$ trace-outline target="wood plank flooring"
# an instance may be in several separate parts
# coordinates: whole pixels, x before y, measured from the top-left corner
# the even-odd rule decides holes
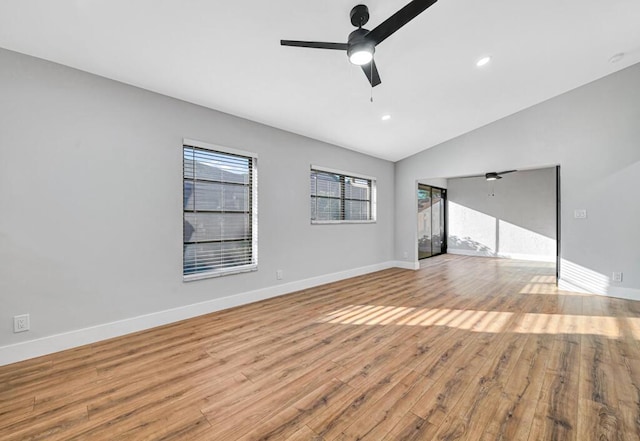
[[[427,260],[420,271],[391,269],[351,279],[0,368],[0,440],[269,440],[292,441],[503,440],[526,441],[553,440],[640,440],[640,303],[559,291],[555,286],[555,269],[548,264],[446,255]]]

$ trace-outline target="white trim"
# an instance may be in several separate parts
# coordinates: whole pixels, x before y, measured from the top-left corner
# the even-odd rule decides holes
[[[393,264],[394,267],[406,269],[411,270],[419,270],[420,268],[420,262],[404,261],[394,261]]]
[[[225,153],[233,154],[248,157],[259,158],[257,153],[241,150],[213,144],[201,141],[191,139],[187,138],[183,138],[183,146],[197,147],[220,152]]]
[[[349,177],[364,179],[374,181],[378,178],[357,173],[345,171],[326,167],[310,164],[311,171],[318,171],[336,174],[343,175]]]
[[[375,219],[371,220],[313,220],[312,218],[311,223],[313,225],[319,225],[342,224],[374,224],[377,222]]]
[[[563,291],[568,291],[586,294],[588,294],[625,299],[629,300],[640,301],[640,289],[617,287],[613,287],[611,286],[607,288],[606,292],[598,292],[589,290],[581,287],[571,282],[561,278],[558,281],[558,288]]]
[[[609,287],[607,295],[608,297],[612,297],[631,300],[640,301],[640,289],[629,288],[621,287],[613,287]]]
[[[483,251],[451,248],[447,248],[447,253],[451,254],[460,255],[482,257],[489,257],[531,261],[554,263],[556,262],[556,255],[551,256],[527,254],[509,253],[498,253]]]
[[[496,257],[495,255],[482,251],[474,250],[460,249],[456,249],[448,247],[447,249],[447,253],[449,254],[469,256],[484,257]]]
[[[371,206],[371,221],[376,222],[377,220],[377,180],[375,179],[371,179],[371,202],[370,200]]]
[[[541,255],[529,254],[507,253],[498,253],[497,257],[518,260],[522,260],[540,262],[552,263],[556,263],[557,257],[556,255]]]
[[[218,277],[235,274],[257,271],[258,269],[258,264],[250,264],[241,266],[228,268],[204,272],[198,272],[190,274],[183,275],[183,281],[186,282],[194,281]]]
[[[577,293],[592,294],[605,295],[600,293],[591,292],[568,281],[564,279],[560,278],[558,281],[558,289],[564,291],[576,292]]]
[[[388,261],[376,264],[352,269],[259,289],[225,297],[121,320],[23,342],[0,347],[0,366],[100,341],[202,315],[298,291],[333,282],[370,273],[398,266],[404,269],[409,262]]]

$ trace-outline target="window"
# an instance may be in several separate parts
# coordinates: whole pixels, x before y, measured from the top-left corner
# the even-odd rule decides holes
[[[360,176],[356,176],[333,170],[312,166],[310,178],[311,210],[311,223],[371,222],[375,221],[375,178]]]
[[[183,273],[184,281],[253,270],[257,270],[257,158],[255,154],[237,151],[188,140],[184,140],[183,151]]]

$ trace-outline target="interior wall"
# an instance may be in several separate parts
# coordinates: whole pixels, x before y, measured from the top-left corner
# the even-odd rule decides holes
[[[394,167],[392,163],[28,56],[0,49],[0,231],[0,347],[181,307],[302,280],[390,262],[393,257],[393,229]],[[185,283],[182,277],[182,138],[189,138],[258,154],[259,271]],[[311,163],[377,178],[377,223],[367,224],[310,225],[309,172]],[[17,334],[12,333],[12,315],[30,313],[31,331]],[[281,269],[285,278],[276,281],[277,270]]]
[[[535,170],[525,170],[503,175],[502,179],[487,182],[484,177],[448,179],[448,252],[454,254],[501,257],[527,260],[556,262],[556,169],[555,167]]]
[[[432,178],[430,179],[419,179],[417,183],[426,185],[443,189],[446,189],[448,184],[448,180],[445,178]]]
[[[396,180],[395,252],[397,259],[416,263],[415,244],[415,188],[417,179],[433,177],[470,175],[499,170],[535,168],[561,165],[561,251],[560,282],[562,287],[609,295],[640,299],[640,230],[637,226],[640,213],[639,195],[640,179],[640,63],[407,158],[396,163]],[[614,282],[611,276],[614,271],[623,273],[623,282]],[[574,210],[587,210],[587,218],[574,218]],[[409,257],[403,258],[405,251]]]

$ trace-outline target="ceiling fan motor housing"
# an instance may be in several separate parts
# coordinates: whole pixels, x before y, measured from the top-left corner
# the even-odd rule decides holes
[[[369,39],[366,38],[366,36],[369,32],[369,30],[363,28],[359,28],[350,33],[348,40],[347,56],[350,58],[353,53],[363,51],[369,52],[373,55],[375,51],[375,43]]]

